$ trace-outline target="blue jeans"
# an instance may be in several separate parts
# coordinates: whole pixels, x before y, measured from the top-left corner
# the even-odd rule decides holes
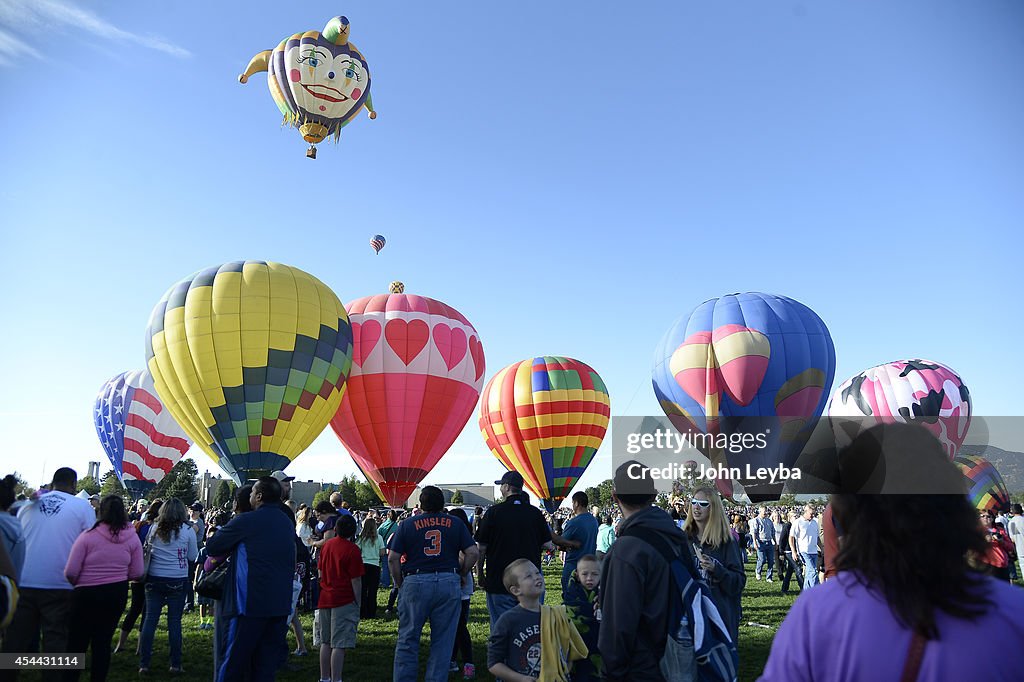
[[[182,632],[181,621],[185,603],[187,578],[166,578],[153,576],[147,578],[145,585],[146,606],[140,639],[140,668],[149,668],[151,659],[154,639],[161,611],[167,605],[167,623],[170,654],[170,668],[180,668],[182,663]]]
[[[389,567],[386,563],[382,563],[380,579],[379,583],[381,587],[387,588],[391,588],[391,579]]]
[[[497,621],[501,615],[515,607],[518,603],[517,599],[509,593],[494,593],[486,592],[486,601],[490,622],[490,631],[493,632]]]
[[[767,579],[772,579],[774,575],[775,553],[775,546],[770,542],[757,542],[757,557],[755,573],[758,578],[761,574],[763,565],[767,562]]]
[[[817,553],[811,554],[800,552],[804,562],[804,589],[809,588],[819,584],[818,577],[818,557]]]
[[[448,682],[449,668],[461,606],[461,582],[458,573],[435,573],[406,576],[400,589],[400,598],[398,603],[399,623],[398,639],[395,651],[393,670],[393,682],[415,682],[420,679],[430,682]],[[429,620],[431,627],[431,642],[425,677],[418,678],[419,643],[424,623]]]
[[[288,626],[288,616],[257,618],[245,616],[235,616],[230,619],[227,647],[224,658],[217,673],[217,682],[233,682],[245,680],[252,682],[273,682],[280,667],[286,662],[288,655],[288,647],[286,637]]]

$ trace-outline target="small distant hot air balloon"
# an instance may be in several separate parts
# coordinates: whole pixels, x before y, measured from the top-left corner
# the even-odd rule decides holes
[[[120,482],[134,499],[141,498],[160,482],[191,446],[190,440],[158,398],[152,376],[148,370],[121,373],[104,384],[97,397],[94,408],[94,423],[98,436]]]
[[[303,139],[311,144],[307,152],[308,157],[316,159],[316,144],[333,135],[336,141],[344,128],[364,106],[372,119],[376,117],[370,96],[371,79],[366,59],[358,49],[348,41],[350,25],[347,17],[339,16],[329,20],[322,33],[313,30],[286,37],[274,50],[264,50],[252,58],[239,80],[243,84],[255,73],[267,71],[269,89],[274,100],[284,117],[284,123],[299,129]]]
[[[354,336],[354,362],[346,394],[330,425],[362,472],[379,486],[382,495],[392,506],[401,506],[453,443],[472,414],[483,382],[484,355],[477,331],[459,311],[435,299],[409,294],[383,294],[355,300],[347,305]]]
[[[731,466],[745,470],[793,465],[824,407],[835,372],[835,348],[825,324],[811,309],[788,297],[759,293],[733,294],[706,301],[680,320],[667,332],[656,350],[652,374],[654,391],[665,413],[681,433],[724,435],[730,440],[743,435],[756,436],[766,430],[764,447],[744,447],[741,452],[728,452],[718,447],[701,449],[717,465],[724,458]],[[771,486],[757,480],[740,481],[753,502],[780,498],[783,485]],[[720,477],[715,482],[725,496],[732,496],[732,484]]]
[[[1008,510],[1010,503],[1009,492],[1001,476],[997,470],[989,461],[982,457],[973,455],[959,455],[954,459],[954,463],[960,470],[969,482],[969,488],[968,497],[978,510],[1003,511]]]
[[[384,247],[386,243],[386,240],[384,236],[379,234],[377,234],[370,238],[369,245],[374,249],[375,253],[378,254]]]
[[[389,292],[393,294],[399,294],[404,293],[405,287],[404,283],[400,281],[392,281],[389,287]]]
[[[839,445],[845,445],[860,432],[876,424],[904,422],[922,425],[938,438],[949,458],[954,459],[966,436],[971,422],[971,396],[963,380],[956,372],[943,364],[928,360],[912,359],[890,362],[870,368],[843,382],[836,390],[829,401],[827,413]]]
[[[154,309],[146,336],[147,361],[160,399],[190,437],[238,483],[286,468],[324,429],[340,403],[352,363],[352,331],[345,310],[332,290],[304,271],[278,263],[245,260],[203,270],[170,288]]]
[[[484,389],[479,412],[479,425],[487,446],[506,468],[520,472],[528,489],[541,499],[548,510],[553,512],[569,494],[597,452],[607,431],[610,415],[610,397],[602,379],[590,366],[577,360],[558,356],[541,356],[509,365],[495,374]]]

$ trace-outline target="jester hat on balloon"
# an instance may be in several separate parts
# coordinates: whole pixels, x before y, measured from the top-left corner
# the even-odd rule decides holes
[[[359,299],[346,305],[354,334],[354,363],[345,398],[330,425],[363,473],[375,483],[389,504],[400,507],[453,443],[471,415],[483,385],[484,355],[477,331],[457,309],[431,298],[403,293],[389,293]]]
[[[569,494],[597,452],[606,433],[610,415],[610,398],[602,378],[587,364],[570,358],[555,356],[542,356],[514,363],[499,371],[488,383],[483,393],[479,413],[479,425],[487,446],[508,470],[520,472],[527,487],[553,512]]]
[[[735,434],[765,432],[766,447],[746,448],[740,453],[704,451],[714,462],[724,457],[730,467],[750,468],[792,466],[824,408],[835,373],[835,348],[825,324],[811,309],[790,298],[762,293],[741,293],[708,300],[673,325],[656,349],[652,374],[654,391],[663,409],[680,433]],[[782,486],[758,485],[757,481],[742,481],[752,500],[778,499]],[[727,484],[718,480],[720,490]]]
[[[158,484],[190,447],[191,443],[184,432],[158,398],[151,373],[147,370],[122,372],[104,384],[97,397],[94,408],[94,423],[98,436],[120,482],[134,499],[142,497]]]
[[[346,312],[334,292],[310,274],[286,265],[261,261],[238,261],[206,269],[172,287],[154,308],[146,336],[147,361],[159,396],[181,426],[237,483],[285,468],[321,433],[340,404],[352,363],[352,332]]]
[[[329,21],[322,32],[310,31],[291,35],[272,50],[264,50],[253,57],[239,81],[244,84],[252,74],[268,71],[268,84],[272,97],[283,115],[285,124],[298,128],[306,141],[314,145],[333,135],[337,141],[342,130],[364,106],[369,111],[371,119],[376,117],[370,97],[371,78],[366,60],[358,49],[348,41],[350,25],[346,17],[338,16]]]
[[[962,378],[951,368],[931,360],[912,359],[890,362],[867,369],[842,383],[835,391],[828,404],[827,413],[839,446],[843,445],[863,430],[879,423],[914,423],[924,426],[938,438],[949,458],[955,457],[965,438],[970,425],[972,412],[970,394]]]
[[[1004,511],[1008,509],[1010,504],[1009,492],[1003,479],[994,465],[983,457],[963,454],[956,457],[954,463],[968,481],[968,496],[973,505],[979,510],[998,511]]]

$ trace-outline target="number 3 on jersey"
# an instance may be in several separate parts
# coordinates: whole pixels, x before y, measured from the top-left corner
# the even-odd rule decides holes
[[[424,539],[430,543],[427,547],[424,548],[424,555],[430,557],[439,556],[441,552],[441,543],[442,535],[440,530],[430,529],[424,535]]]

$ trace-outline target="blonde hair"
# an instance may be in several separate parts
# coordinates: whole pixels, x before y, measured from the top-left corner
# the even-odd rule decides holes
[[[518,585],[519,579],[518,569],[526,565],[534,565],[529,559],[521,558],[514,561],[508,565],[503,573],[502,581],[505,588],[511,592],[511,587]]]
[[[682,530],[689,536],[697,539],[701,544],[714,548],[720,547],[732,540],[727,517],[720,497],[714,490],[708,487],[696,488],[693,494],[693,498],[699,493],[703,493],[705,498],[710,502],[708,520],[703,531],[700,531],[692,511],[688,515]]]

